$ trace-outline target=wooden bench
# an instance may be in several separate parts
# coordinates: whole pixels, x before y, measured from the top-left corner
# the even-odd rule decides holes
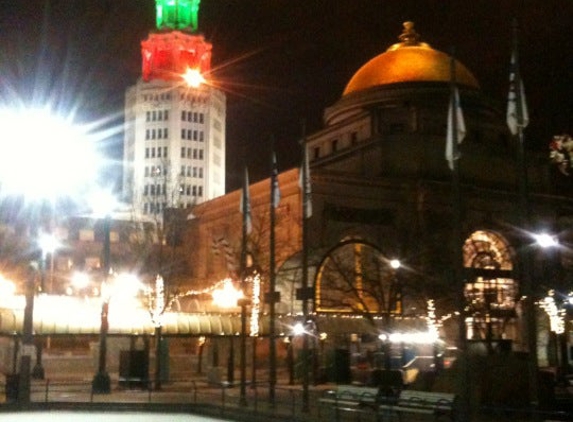
[[[378,412],[381,417],[387,417],[390,419],[396,414],[401,422],[402,417],[402,413],[413,413],[434,415],[436,420],[442,416],[448,416],[452,421],[454,418],[454,407],[456,396],[452,393],[433,392],[409,390],[402,390],[396,402],[394,403],[380,403],[378,407]]]
[[[379,389],[376,387],[369,387],[353,385],[340,385],[334,389],[325,391],[319,399],[320,407],[326,406],[335,411],[336,422],[340,420],[340,412],[343,411],[357,413],[366,413],[376,414],[378,406],[378,397]]]

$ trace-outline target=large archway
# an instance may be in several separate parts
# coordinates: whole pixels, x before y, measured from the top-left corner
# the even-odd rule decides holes
[[[400,292],[396,278],[396,269],[392,267],[390,259],[383,254],[375,245],[360,239],[346,239],[327,251],[318,266],[315,281],[315,312],[334,313],[349,313],[376,316],[400,313],[402,308]]]

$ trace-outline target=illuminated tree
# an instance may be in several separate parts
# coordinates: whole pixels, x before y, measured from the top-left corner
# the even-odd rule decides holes
[[[573,139],[570,135],[564,134],[554,136],[549,146],[550,152],[550,159],[552,163],[554,163],[563,174],[568,176],[573,168]]]

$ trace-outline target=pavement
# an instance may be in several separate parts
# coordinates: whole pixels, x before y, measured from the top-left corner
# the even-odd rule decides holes
[[[304,409],[303,390],[301,384],[289,385],[287,373],[279,371],[274,403],[269,398],[270,393],[266,374],[258,372],[257,377],[264,382],[245,385],[245,396],[241,398],[241,387],[236,383],[232,385],[209,382],[208,374],[177,372],[179,377],[162,383],[161,389],[147,389],[137,385],[121,386],[116,375],[112,374],[112,389],[110,394],[93,394],[91,390],[92,373],[66,370],[53,371],[48,364],[45,380],[32,380],[30,403],[22,406],[5,398],[0,393],[0,420],[13,420],[5,417],[12,411],[32,410],[46,412],[84,411],[93,414],[116,411],[123,413],[141,412],[162,415],[190,414],[208,417],[218,421],[227,420],[251,422],[282,421],[318,422],[329,419],[333,422],[380,422],[374,413],[369,411],[351,412],[337,412],[319,405],[319,399],[326,390],[334,388],[335,384],[310,385],[308,389],[308,409]],[[568,385],[556,388],[556,401],[560,407],[554,412],[539,413],[536,421],[555,420],[573,420],[573,387]],[[471,422],[516,422],[533,420],[527,412],[516,413],[502,409],[495,409],[491,412],[470,415]],[[408,415],[401,418],[402,422],[429,422],[434,420],[433,415]],[[56,418],[57,422],[65,422],[65,419]],[[140,417],[138,422],[145,422]]]

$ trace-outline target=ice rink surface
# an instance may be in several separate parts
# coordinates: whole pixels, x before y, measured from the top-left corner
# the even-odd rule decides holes
[[[139,422],[225,422],[225,420],[195,415],[185,414],[173,414],[169,413],[165,414],[152,412],[147,413],[137,412],[82,412],[60,411],[38,411],[36,412],[26,412],[0,413],[0,421],[3,422],[100,422],[129,422],[127,421]]]

